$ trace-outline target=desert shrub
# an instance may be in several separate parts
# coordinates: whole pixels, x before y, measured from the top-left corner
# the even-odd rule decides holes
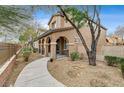
[[[33,50],[29,47],[25,47],[25,49],[24,47],[22,52],[28,51],[32,51]]]
[[[117,57],[113,56],[110,57],[111,63],[112,66],[119,64],[117,60]]]
[[[50,58],[50,62],[53,62],[53,58]]]
[[[120,65],[122,58],[118,57],[117,56],[116,60]]]
[[[124,58],[112,56],[105,56],[105,60],[106,60],[109,66],[114,66],[115,64],[118,65],[121,70],[123,78],[124,78]]]
[[[29,60],[29,57],[32,51],[32,49],[27,47],[25,48],[24,48],[22,52],[23,54],[24,60],[27,61]]]
[[[121,70],[123,78],[124,78],[124,63],[121,63]]]
[[[39,51],[37,50],[39,49],[35,48],[33,49],[33,53],[35,53]]]
[[[71,55],[71,60],[74,61],[78,60],[80,57],[78,52],[72,52]]]
[[[105,56],[105,60],[107,61],[108,66],[113,66],[118,65],[122,63],[124,63],[124,58],[113,56]]]
[[[110,56],[105,56],[105,60],[107,61],[108,66],[113,66],[113,65],[115,61],[113,61],[117,58]]]
[[[123,64],[124,62],[124,58],[121,58],[119,62],[121,63],[119,64]]]

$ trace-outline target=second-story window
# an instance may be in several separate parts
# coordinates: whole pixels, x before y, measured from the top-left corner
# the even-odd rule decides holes
[[[52,29],[55,29],[56,27],[56,21],[52,23]]]

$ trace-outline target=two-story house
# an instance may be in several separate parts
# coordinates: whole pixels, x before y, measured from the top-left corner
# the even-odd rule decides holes
[[[75,30],[71,25],[64,17],[61,13],[56,13],[58,14],[53,15],[49,21],[48,23],[49,27],[49,30],[45,32],[40,36],[39,37],[37,40],[38,40],[38,45],[39,53],[40,53],[45,56],[49,56],[54,59],[55,59],[61,56],[70,56],[70,54],[74,51],[76,51],[80,53],[81,54],[86,55],[86,54],[83,44],[82,44],[80,39],[78,35]],[[102,46],[104,46],[105,42],[106,32],[106,28],[105,28],[101,26],[101,34],[98,44],[97,50],[97,54],[100,55],[102,54]],[[88,26],[82,26],[80,29],[81,32],[88,46],[90,47],[91,41],[91,34],[89,29]]]

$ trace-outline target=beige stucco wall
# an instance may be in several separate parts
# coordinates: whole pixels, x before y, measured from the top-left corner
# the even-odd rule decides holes
[[[93,39],[91,38],[91,32],[90,32],[90,29],[87,26],[84,26],[80,29],[80,31],[82,34],[86,42],[86,43],[88,46],[90,48],[91,47],[91,40]],[[101,54],[102,51],[101,50],[102,47],[105,45],[106,30],[103,29],[101,28],[101,34],[98,42],[98,47],[97,47],[97,54]],[[84,52],[84,49],[81,43],[79,44],[78,49],[80,53],[81,50],[83,49]],[[76,32],[76,31],[75,32]],[[75,33],[76,34],[76,33]]]
[[[55,22],[56,22],[56,28],[63,28],[64,27],[64,23],[63,18],[65,17],[58,16],[54,16],[51,21],[49,25],[49,28],[52,29],[52,23]]]
[[[60,35],[58,34],[61,34],[63,36],[67,36],[69,39],[69,41],[72,43],[74,43],[75,38],[77,38],[78,40],[79,37],[76,32],[75,30],[71,30],[67,32],[64,32],[66,31],[55,33],[53,33],[55,34],[51,36],[54,38],[55,38],[59,37]],[[80,29],[80,30],[89,48],[90,48],[91,40],[91,34],[90,30],[86,24],[81,28]],[[61,28],[65,27],[69,27],[72,25],[68,22],[65,22],[67,21],[63,18],[65,17],[55,16],[54,16],[50,24],[48,25],[51,27],[52,22],[56,21],[58,26],[58,22],[59,23],[61,23],[61,27]],[[105,43],[106,32],[103,28],[101,28],[102,32],[101,30],[101,34],[98,44],[97,52],[98,50],[98,52],[96,53],[101,54],[101,47],[106,44]],[[80,51],[81,49],[84,53],[84,48],[81,43],[82,42],[79,42],[77,47],[79,48],[77,48],[80,53],[82,51]],[[61,22],[60,21],[60,20],[57,19],[61,19],[61,21]],[[55,42],[56,39],[53,41]],[[70,41],[70,40],[74,40],[72,41]]]
[[[69,42],[68,45],[69,50],[69,54],[74,51],[76,51],[85,56],[86,56],[86,53],[83,45],[82,44],[80,39],[75,29],[71,29],[69,30],[56,32],[42,38],[41,39],[41,43],[44,38],[45,42],[44,40],[45,55],[47,56],[47,51],[48,51],[47,49],[48,45],[46,40],[47,40],[48,37],[50,37],[51,41],[51,51],[52,57],[55,57],[56,55],[56,42],[59,37],[63,37],[67,38]],[[56,28],[62,28],[69,27],[71,26],[69,22],[65,22],[67,21],[63,18],[65,17],[58,16],[54,16],[51,21],[49,25],[50,28],[52,28],[52,23],[56,21]],[[89,26],[84,25],[84,27],[83,25],[81,29],[80,27],[80,31],[84,38],[89,48],[91,47],[91,33],[89,28],[87,27]],[[102,48],[105,44],[106,30],[102,28],[101,29],[101,33],[100,38],[98,44],[97,51],[97,55],[102,55],[103,53],[103,52]]]
[[[52,57],[56,57],[56,42],[59,37],[64,37],[69,41],[68,46],[69,44],[69,52],[71,53],[73,51],[77,51],[75,49],[75,45],[73,36],[71,36],[72,32],[71,30],[67,30],[69,31],[65,31],[54,33],[42,38],[41,41],[41,43],[44,38],[44,44],[45,50],[46,50],[44,55],[47,56],[47,51],[48,53],[47,46],[48,48],[47,38],[49,38],[50,36],[51,42],[51,50],[52,54],[51,52],[52,56]],[[41,46],[41,48],[42,48],[42,47]]]
[[[49,28],[52,29],[52,23],[55,22],[56,22],[56,28],[71,27],[70,26],[72,25],[70,23],[66,21],[64,17],[58,16],[54,16],[51,21],[49,25]]]
[[[106,56],[106,55],[113,56],[124,57],[124,46],[118,46],[114,45],[116,46],[112,45],[108,46],[110,45],[107,46],[107,45],[103,47],[103,55]]]
[[[47,41],[46,41],[49,36],[51,40],[51,44],[52,42],[51,46],[52,45],[51,48],[52,52],[54,50],[55,52],[56,47],[55,45],[58,38],[60,37],[64,37],[68,39],[69,43],[68,46],[69,44],[69,54],[74,51],[78,51],[79,53],[84,55],[85,57],[86,55],[86,53],[84,47],[81,42],[79,37],[75,30],[76,29],[72,29],[70,30],[58,32],[53,33],[47,36],[41,39],[42,42],[42,40],[43,39],[45,40],[45,43],[43,44],[47,45]],[[91,40],[91,36],[90,31],[88,27],[82,27],[80,30],[89,48],[90,48]],[[105,39],[106,31],[103,29],[102,29],[100,38],[98,44],[97,51],[97,55],[102,55],[102,48],[105,44]],[[45,46],[45,50],[46,48],[48,46]],[[53,50],[53,46],[54,44],[54,48]],[[54,52],[54,56],[56,55]],[[77,42],[74,41],[79,41]]]

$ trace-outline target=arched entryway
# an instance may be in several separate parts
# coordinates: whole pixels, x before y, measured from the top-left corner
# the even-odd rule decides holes
[[[39,42],[39,53],[41,53],[41,40],[39,40],[38,44]]]
[[[49,36],[46,40],[47,48],[46,47],[47,52],[47,56],[50,56],[51,50],[51,40]]]
[[[56,52],[57,58],[60,57],[62,57],[69,56],[69,52],[68,45],[69,42],[67,38],[65,37],[59,37],[56,42],[57,43],[56,46]]]
[[[44,39],[42,39],[42,54],[43,56],[45,52],[44,47]]]

